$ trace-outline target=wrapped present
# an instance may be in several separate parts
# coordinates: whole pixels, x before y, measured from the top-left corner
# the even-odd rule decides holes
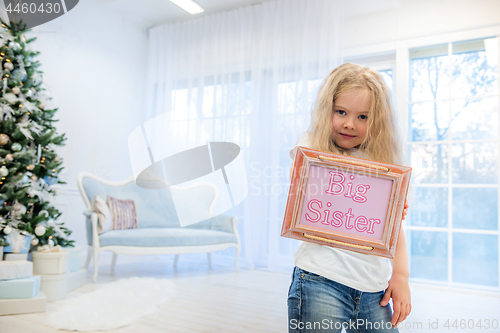
[[[31,241],[34,235],[29,234],[24,231],[20,231],[14,228],[10,234],[6,235],[5,240],[11,245],[4,247],[4,253],[28,253],[31,245]]]
[[[40,289],[46,296],[48,302],[63,299],[65,298],[68,292],[68,285],[70,273],[66,273],[63,274],[40,275],[41,283]]]
[[[41,274],[45,275],[49,274],[63,274],[69,271],[68,265],[69,261],[68,262],[69,252],[67,251],[63,251],[61,247],[56,247],[52,248],[55,251],[48,251],[40,252],[40,247],[38,251],[32,251],[33,271],[34,274]]]
[[[69,253],[68,258],[69,272],[76,272],[80,269],[81,257],[82,248],[81,246],[77,246],[75,247],[67,247],[63,248],[63,250],[68,252]]]
[[[47,299],[43,292],[39,292],[38,295],[33,298],[25,299],[0,299],[0,316],[6,315],[32,313],[45,312],[46,308],[46,303]]]
[[[40,283],[41,281],[40,276],[31,276],[33,277],[18,279],[6,280],[0,281],[0,299],[25,298],[31,298],[36,297],[40,290]]]
[[[5,280],[25,278],[31,277],[33,274],[33,263],[29,261],[2,261],[0,264],[0,280]]]

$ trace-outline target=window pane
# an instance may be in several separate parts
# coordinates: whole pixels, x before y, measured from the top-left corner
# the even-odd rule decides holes
[[[483,40],[463,43],[457,43],[453,45],[453,53],[452,60],[453,66],[452,97],[464,97],[493,94],[498,94],[498,75],[496,63],[489,61],[485,48],[485,44]]]
[[[429,103],[425,103],[413,104],[409,106],[410,117],[411,121],[410,128],[411,141],[427,141],[444,140],[448,139],[449,116],[450,112],[449,107],[449,102],[431,102]]]
[[[474,143],[454,144],[452,149],[453,167],[453,183],[495,184],[498,182],[497,176],[498,170],[498,143]]]
[[[393,90],[393,71],[391,70],[381,70],[379,72],[384,80],[385,83],[392,92]]]
[[[448,242],[447,233],[443,232],[433,232],[410,230],[411,254],[410,276],[413,278],[417,278],[446,281],[447,279],[447,255],[448,251],[447,246]]]
[[[494,230],[498,230],[498,193],[497,189],[484,188],[480,189],[468,188],[455,188],[453,191],[453,228],[461,228]]]
[[[412,187],[409,201],[410,207],[408,211],[408,225],[417,226],[443,227],[447,227],[448,223],[448,188],[434,188]]]
[[[453,236],[453,282],[492,286],[498,286],[498,235],[487,235],[469,234],[455,233]]]
[[[453,139],[457,140],[480,139],[494,139],[498,138],[498,97],[493,98],[472,99],[452,101],[452,121],[451,126]]]
[[[449,97],[449,77],[448,70],[449,58],[446,54],[441,56],[433,56],[425,58],[413,59],[411,62],[411,83],[410,100],[415,101],[422,101],[438,99],[444,99]]]
[[[411,178],[413,183],[448,183],[448,148],[446,145],[436,144],[430,144],[426,145],[414,144],[409,147],[409,152],[411,156],[412,176]]]

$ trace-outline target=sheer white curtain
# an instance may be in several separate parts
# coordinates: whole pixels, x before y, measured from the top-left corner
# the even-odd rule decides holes
[[[213,141],[229,141],[239,145],[244,158],[248,180],[249,193],[244,201],[227,213],[239,217],[238,228],[242,242],[241,264],[248,267],[267,268],[273,270],[290,268],[293,264],[293,254],[298,242],[279,237],[288,193],[290,158],[288,152],[308,126],[310,113],[318,87],[325,76],[340,63],[342,46],[342,0],[277,0],[183,22],[154,27],[149,31],[148,100],[144,121],[173,110],[197,115]],[[217,255],[220,259],[232,257],[232,249]]]

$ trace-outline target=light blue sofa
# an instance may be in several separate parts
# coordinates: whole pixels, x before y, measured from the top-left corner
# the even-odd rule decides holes
[[[113,251],[113,256],[111,268],[113,270],[116,263],[117,254],[147,255],[158,254],[175,254],[174,265],[178,260],[178,255],[182,253],[192,253],[207,252],[210,266],[210,252],[222,250],[231,247],[236,247],[235,266],[238,270],[237,262],[241,247],[240,240],[236,227],[237,218],[226,215],[218,215],[192,225],[181,227],[179,222],[169,189],[145,189],[136,185],[133,176],[121,182],[111,182],[86,172],[80,172],[77,177],[78,187],[87,208],[83,213],[86,218],[86,226],[88,245],[88,252],[85,267],[89,265],[91,256],[94,255],[94,283],[98,275],[97,257],[101,251]],[[120,199],[133,199],[136,205],[139,229],[112,230],[98,235],[97,228],[97,214],[92,212],[91,202],[96,194],[100,196],[105,200],[107,195]],[[186,198],[197,198],[197,207],[192,207],[194,211],[204,210],[208,217],[218,195],[207,183],[189,187],[185,192]]]

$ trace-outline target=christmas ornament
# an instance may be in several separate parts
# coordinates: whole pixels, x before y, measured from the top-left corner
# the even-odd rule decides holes
[[[8,43],[8,45],[10,49],[11,49],[16,52],[20,50],[21,48],[20,44],[16,42],[12,41]]]
[[[11,147],[12,150],[17,152],[21,150],[22,148],[21,144],[16,142],[17,143],[13,143]]]
[[[59,157],[58,156],[54,158],[54,162],[58,162],[59,161]]]
[[[31,170],[30,171],[34,169],[36,167],[32,164],[31,164],[25,168],[27,168],[27,170]]]
[[[46,210],[41,210],[38,215],[41,216],[48,217],[49,215],[48,211]]]
[[[9,153],[9,154],[6,155],[5,158],[7,160],[10,162],[12,162],[14,158],[13,159],[13,155]]]
[[[10,62],[5,62],[3,66],[4,66],[4,68],[10,71],[12,71],[14,69],[14,65]]]
[[[26,114],[22,116],[17,120],[21,123],[24,123],[28,121],[29,120],[29,116]]]
[[[14,204],[13,208],[15,212],[14,214],[17,216],[20,216],[26,213],[27,209],[24,205],[20,203],[15,203],[17,204]]]
[[[16,95],[12,93],[5,93],[3,96],[3,98],[9,102],[9,103],[13,103],[17,101],[18,101],[18,99]]]
[[[56,177],[46,176],[45,175],[44,180],[48,185],[53,185],[57,183],[58,182],[58,178]]]
[[[54,241],[51,239],[48,240],[48,245],[51,247],[55,246],[54,245]]]
[[[6,145],[8,143],[10,139],[8,135],[6,134],[0,134],[0,145]]]
[[[38,177],[35,175],[33,175],[29,178],[33,181],[37,181]]]
[[[4,234],[8,235],[9,234],[11,233],[12,229],[10,226],[6,226],[3,230]]]
[[[32,97],[34,93],[33,92],[30,88],[26,93],[25,95],[28,97]]]
[[[27,72],[24,70],[19,69],[15,69],[12,73],[12,77],[14,80],[24,82],[27,78]]]
[[[29,182],[29,178],[28,175],[24,175],[21,181],[24,185],[25,184]]]
[[[16,94],[17,95],[21,92],[19,87],[15,86],[17,87],[14,87],[11,89],[12,93]]]
[[[47,229],[43,226],[37,226],[35,229],[35,233],[37,236],[41,236],[45,234],[46,230]]]
[[[39,244],[39,242],[38,238],[33,238],[31,242],[32,245],[35,246]]]
[[[44,110],[45,106],[45,102],[43,100],[38,106],[39,109]]]
[[[3,166],[1,167],[0,168],[0,175],[4,177],[5,177],[9,174],[9,170],[5,167],[7,166]]]

